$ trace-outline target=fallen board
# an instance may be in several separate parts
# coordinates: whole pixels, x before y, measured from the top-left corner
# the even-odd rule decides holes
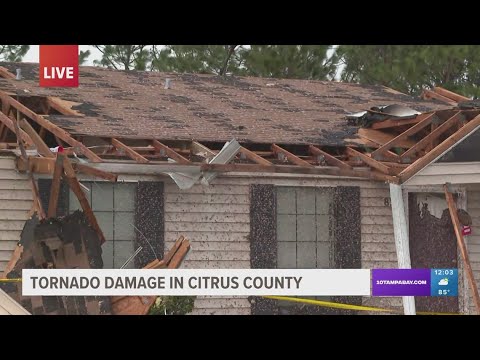
[[[158,296],[123,296],[119,297],[112,297],[111,302],[112,314],[117,315],[146,315],[156,300]],[[180,236],[175,243],[171,250],[167,254],[163,260],[156,259],[144,267],[144,269],[158,269],[165,268],[172,269],[180,267],[181,263],[190,249],[190,242],[182,236]]]

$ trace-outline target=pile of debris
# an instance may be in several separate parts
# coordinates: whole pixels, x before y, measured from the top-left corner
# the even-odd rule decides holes
[[[88,220],[82,211],[77,211],[62,218],[52,218],[40,221],[36,215],[26,222],[16,252],[17,256],[13,257],[6,270],[6,278],[12,279],[21,278],[22,269],[99,269],[103,268],[101,244],[98,234],[90,225]],[[21,283],[7,283],[2,285],[3,290],[33,315],[83,315],[90,314],[94,315],[111,313],[109,297],[93,297],[77,296],[73,297],[47,296],[22,296]]]
[[[21,279],[22,269],[103,269],[101,242],[98,232],[94,230],[86,216],[82,211],[77,211],[64,217],[39,220],[36,215],[26,222],[16,250],[4,273],[4,277],[8,279]],[[32,314],[37,315],[99,315],[108,314],[121,315],[128,314],[145,315],[156,301],[156,296],[111,297],[97,296],[22,296],[21,282],[1,283],[0,288]],[[178,268],[189,250],[191,244],[182,235],[167,254],[163,260],[156,259],[147,265],[145,269]]]
[[[371,127],[372,124],[393,118],[398,119],[403,119],[405,120],[414,118],[421,113],[415,110],[405,106],[396,104],[391,105],[374,107],[368,110],[352,114],[347,115],[346,117],[350,125],[353,125],[367,128]]]

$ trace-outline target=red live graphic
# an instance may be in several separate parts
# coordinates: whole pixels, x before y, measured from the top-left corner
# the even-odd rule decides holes
[[[40,87],[78,87],[79,83],[79,52],[78,45],[40,45]]]

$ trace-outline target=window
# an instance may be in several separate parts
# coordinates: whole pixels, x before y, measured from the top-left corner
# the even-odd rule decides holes
[[[278,187],[277,192],[277,268],[297,268],[301,269],[324,268],[331,268],[333,263],[333,239],[331,222],[332,206],[332,190],[327,188]],[[322,309],[312,306],[299,305],[295,303],[286,301],[278,301],[280,314],[311,314],[322,313]],[[304,298],[309,298],[327,301],[332,299],[327,296],[310,297],[302,296]]]
[[[102,246],[104,268],[120,268],[134,252],[135,228],[134,229],[135,221],[134,217],[136,200],[135,197],[136,183],[115,183],[115,184],[100,182],[81,182],[89,190],[86,196],[98,221],[100,227],[105,235],[106,241]],[[76,196],[70,190],[69,207],[70,213],[81,208]],[[134,268],[134,261],[131,261],[126,268]]]
[[[332,206],[332,191],[328,188],[309,188],[287,187],[277,187],[277,268],[299,268],[303,269],[316,268],[330,268],[332,264],[333,245],[331,220]]]

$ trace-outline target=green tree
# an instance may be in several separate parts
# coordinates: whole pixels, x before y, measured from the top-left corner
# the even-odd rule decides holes
[[[85,50],[87,51],[80,51],[79,58],[79,63],[80,65],[84,65],[86,62],[88,58],[91,54],[90,50]]]
[[[244,60],[242,63],[242,70],[245,75],[254,76],[282,78],[312,79],[323,80],[332,79],[335,74],[336,66],[334,59],[330,58],[328,50],[332,47],[328,45],[251,45],[250,49],[244,51],[242,54]]]
[[[14,62],[18,62],[22,61],[22,59],[26,54],[28,51],[30,47],[29,45],[0,45],[0,60],[10,61]]]
[[[127,70],[146,70],[150,61],[150,52],[147,45],[91,45],[98,49],[102,54],[102,59],[94,61],[94,64],[120,70],[122,69]]]
[[[480,95],[479,87],[480,55],[480,49],[478,45],[449,45],[445,46],[428,46],[427,60],[425,65],[425,74],[427,75],[425,83],[430,87],[437,86],[441,86],[450,90],[469,96],[476,96]]]
[[[240,65],[241,55],[243,48],[238,45],[166,45],[163,49],[157,45],[153,45],[151,50],[152,58],[151,69],[158,71],[167,71],[183,73],[207,73],[220,75],[224,75],[228,72],[237,73]]]
[[[467,95],[478,95],[479,66],[480,62],[480,50],[478,46],[466,45],[340,45],[336,50],[334,57],[338,67],[342,69],[341,80],[351,82],[355,82],[363,84],[381,84],[406,93],[417,95],[425,88],[438,86]]]

